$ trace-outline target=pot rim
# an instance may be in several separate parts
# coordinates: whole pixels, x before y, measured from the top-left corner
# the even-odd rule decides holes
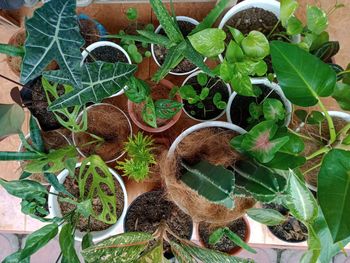
[[[134,124],[144,131],[152,133],[159,133],[167,130],[177,123],[181,116],[182,112],[182,110],[181,110],[168,122],[164,125],[160,127],[156,128],[154,128],[144,124],[137,118],[133,108],[136,103],[132,102],[133,101],[128,100],[127,104],[128,108],[128,112],[130,117]],[[161,79],[159,83],[170,90],[175,86],[173,83],[165,79]],[[176,100],[181,103],[183,102],[181,97],[177,94],[176,96]]]
[[[199,22],[193,18],[186,16],[176,16],[176,20],[179,21],[183,21],[188,22],[196,26],[200,23]],[[190,71],[186,72],[181,72],[179,73],[171,71],[170,70],[169,74],[179,76],[183,76],[188,75],[198,70],[198,67],[196,67],[196,68]],[[154,44],[151,44],[151,51],[153,59],[156,63],[158,67],[160,67],[162,66],[158,61],[155,54],[155,50]],[[155,30],[154,32],[157,33],[162,29],[162,26],[160,24]],[[206,59],[207,58],[204,58],[204,62]]]
[[[105,46],[109,46],[117,49],[123,53],[126,57],[128,62],[128,64],[132,64],[132,62],[129,55],[128,54],[121,46],[113,42],[109,41],[98,41],[90,45],[81,53],[82,57],[82,62],[81,60],[80,66],[83,66],[85,60],[89,54],[89,52],[91,52],[95,49],[99,47]],[[115,94],[110,96],[109,98],[118,96],[123,94],[124,93],[124,89],[128,87],[126,86],[121,90]]]
[[[90,232],[92,235],[94,242],[98,242],[117,234],[119,228],[124,221],[128,205],[128,197],[125,185],[120,175],[116,171],[111,168],[108,168],[112,175],[116,178],[122,189],[124,197],[124,205],[123,210],[121,216],[117,220],[117,222],[106,229],[101,231],[94,231]],[[49,214],[50,218],[57,217],[62,217],[61,212],[59,204],[56,195],[50,194],[48,196],[48,203],[50,215]],[[67,176],[69,175],[69,171],[65,168],[57,177],[58,181],[62,184]],[[75,236],[75,240],[81,242],[85,232],[81,232],[77,229]],[[56,194],[59,194],[52,185],[49,191]],[[81,165],[81,163],[77,163],[75,168],[79,168]],[[60,230],[62,227],[60,225]]]
[[[87,107],[86,110],[87,111],[92,108],[94,107],[103,106],[110,106],[118,110],[126,119],[127,120],[130,131],[130,135],[128,136],[132,136],[133,131],[132,130],[132,126],[130,121],[127,115],[118,107],[114,105],[107,103],[96,103],[98,104],[94,104]],[[76,133],[72,132],[72,138],[73,144],[76,148],[78,152],[81,156],[85,158],[87,157],[79,148],[76,143],[75,136]],[[123,151],[120,155],[115,158],[111,160],[106,161],[104,160],[105,163],[110,163],[115,161],[121,158],[125,153],[125,151]],[[80,112],[76,120],[77,124],[78,122],[78,121],[81,117],[83,113],[83,112],[84,111]]]
[[[285,120],[285,126],[289,125],[291,121],[292,109],[292,105],[290,101],[286,98],[281,88],[277,83],[271,82],[266,78],[251,78],[251,81],[253,85],[258,84],[262,84],[267,87],[274,90],[279,96],[281,99],[287,113],[287,117]],[[228,103],[226,110],[227,121],[231,123],[233,123],[231,115],[231,109],[233,102],[233,101],[237,94],[238,96],[237,92],[233,92],[230,97]]]
[[[190,118],[194,120],[199,122],[214,121],[220,118],[226,113],[226,109],[221,112],[218,116],[208,120],[204,120],[198,119],[192,116],[186,111],[185,107],[183,107],[183,110],[186,115]],[[189,75],[184,81],[181,86],[184,86],[188,81],[190,79],[195,76],[196,76],[200,73],[204,73],[203,72],[202,70],[198,70]],[[230,98],[232,93],[231,90],[231,86],[223,81],[223,82],[227,87],[227,89],[229,93],[229,98]]]

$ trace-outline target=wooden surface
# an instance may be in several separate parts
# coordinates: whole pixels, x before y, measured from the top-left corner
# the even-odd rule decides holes
[[[158,24],[150,8],[149,4],[95,4],[84,8],[79,8],[78,12],[85,13],[96,19],[106,27],[109,33],[116,33],[127,26],[128,22],[123,14],[129,7],[137,7],[140,16],[139,23],[153,23],[156,27]],[[5,190],[0,187],[0,232],[5,232],[26,233],[34,231],[40,227],[41,223],[24,215],[20,211],[20,200],[7,194]],[[331,16],[330,23],[331,38],[339,40],[342,48],[335,61],[344,67],[350,59],[350,43],[346,40],[350,39],[350,32],[347,28],[350,22],[350,8],[348,7]],[[278,247],[288,247],[305,248],[305,242],[301,244],[288,244],[277,239],[268,231],[266,227],[250,219],[251,237],[249,243],[255,246]],[[206,15],[213,6],[213,3],[180,3],[175,5],[176,15],[187,15],[199,20]],[[183,113],[179,122],[169,130],[156,136],[166,138],[172,141],[184,129],[197,123],[189,118]],[[0,162],[0,177],[9,180],[17,179],[20,173],[18,163],[16,162]],[[129,197],[129,203],[138,195],[153,188],[154,184],[138,184],[129,180],[125,180]],[[157,70],[157,66],[151,58],[145,60],[139,67],[138,76],[144,79],[148,78]],[[0,79],[0,103],[12,103],[9,93],[11,89],[14,85],[4,80]],[[0,143],[0,151],[17,150],[20,142],[16,136],[11,136]],[[0,73],[17,80],[19,79],[11,72],[6,63],[4,56],[0,56]],[[15,28],[4,27],[0,27],[0,42],[7,42],[11,35],[15,32]],[[127,112],[126,103],[126,98],[122,96],[104,100],[115,105]],[[11,16],[17,18],[23,22],[24,15],[30,16],[32,10],[25,8],[19,11],[11,13]],[[166,77],[176,85],[181,85],[185,77],[171,76]],[[339,108],[331,98],[325,102],[331,110]],[[311,0],[303,0],[299,1],[304,8],[307,3],[315,2]],[[332,4],[325,0],[321,0],[322,4],[327,8]],[[24,126],[24,132],[27,133],[27,122]],[[350,0],[346,0],[350,4]],[[225,120],[225,116],[221,119]]]

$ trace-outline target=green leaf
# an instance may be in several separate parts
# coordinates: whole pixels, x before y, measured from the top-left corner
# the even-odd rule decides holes
[[[69,177],[70,175],[73,179],[74,176],[76,165],[78,161],[77,158],[73,157],[74,158],[69,158],[64,161],[64,168],[68,170],[69,174]]]
[[[66,223],[62,228],[59,235],[59,242],[63,257],[66,259],[66,262],[73,263],[80,263],[80,261],[75,250],[74,243],[74,228],[70,223]]]
[[[253,88],[253,84],[252,86],[251,80],[248,75],[243,75],[239,73],[236,73],[232,78],[230,83],[232,87],[239,95],[246,96],[256,97]]]
[[[222,101],[222,97],[221,93],[217,92],[213,97],[213,101],[214,105],[218,108],[216,109],[220,109],[222,110],[226,109],[227,105],[228,104],[224,101]]]
[[[288,208],[295,218],[303,222],[312,222],[317,216],[318,212],[318,208],[317,203],[313,195],[307,187],[290,168],[289,173],[289,178],[287,190],[287,206]]]
[[[229,30],[233,37],[233,38],[237,44],[241,45],[241,43],[244,38],[244,36],[239,30],[229,26],[227,26]]]
[[[281,129],[280,127],[276,133],[276,137],[282,137],[287,136],[289,137],[289,141],[281,148],[281,151],[292,154],[298,154],[304,151],[305,145],[303,139],[301,138],[297,135],[290,132],[287,131],[289,130],[285,127],[282,127]]]
[[[197,94],[196,90],[190,85],[185,85],[181,87],[180,86],[179,92],[180,96],[185,100],[187,100],[190,104],[194,104],[198,102],[200,98],[199,97]]]
[[[21,251],[17,251],[19,252],[16,252],[6,257],[2,262],[3,263],[30,263],[30,258],[26,258],[22,260],[20,260],[21,255]]]
[[[275,169],[285,170],[298,168],[299,167],[306,163],[306,158],[303,156],[299,156],[294,154],[282,152],[277,152],[275,156],[270,162],[264,164],[268,167]],[[284,151],[284,145],[281,149],[281,151]],[[288,143],[289,142],[285,143],[288,144]]]
[[[262,59],[266,57],[266,56],[270,54],[270,48],[269,43],[265,35],[258,31],[253,30],[242,40],[241,45],[244,52],[246,56],[247,56],[254,59]]]
[[[175,257],[178,261],[180,263],[196,263],[190,254],[186,251],[184,249],[181,245],[172,241],[170,241],[171,250],[173,253]]]
[[[189,187],[205,198],[211,202],[220,204],[225,206],[230,209],[233,208],[234,204],[233,195],[235,180],[234,174],[229,170],[226,169],[222,166],[216,166],[209,163],[205,161],[202,161],[197,164],[192,166],[191,167],[183,163],[182,165],[186,170],[182,175],[180,179],[184,183]]]
[[[146,100],[147,98],[150,94],[150,88],[148,84],[144,81],[135,77],[131,77],[125,90],[125,93],[129,100],[135,103],[140,103]]]
[[[258,222],[265,225],[269,226],[273,226],[281,224],[285,221],[286,221],[286,217],[277,211],[273,209],[253,208],[250,209],[246,211],[249,217]]]
[[[226,226],[224,229],[224,234],[233,242],[240,247],[248,251],[248,252],[256,254],[257,252],[247,244],[235,233],[228,228]]]
[[[183,41],[185,39],[184,38],[179,28],[175,23],[173,19],[169,14],[166,8],[162,2],[161,0],[151,0],[150,3],[155,14],[164,30],[171,41],[175,43],[179,43]]]
[[[348,219],[350,215],[350,209],[349,205],[350,199],[350,177],[349,173],[350,169],[350,164],[349,160],[350,156],[350,152],[344,151],[345,150],[334,149],[325,155],[318,177],[318,200],[326,221],[331,233],[334,242],[340,241],[350,236],[350,222]]]
[[[154,33],[153,31],[145,30],[137,30],[137,34],[138,33],[142,36],[148,38],[151,42],[152,43],[157,44],[163,46],[167,48],[169,48],[174,45],[172,43],[167,37],[166,37],[160,34]]]
[[[60,69],[64,74],[76,88],[82,88],[80,65],[82,58],[80,49],[85,42],[80,34],[76,13],[76,0],[59,0],[48,2],[34,12],[34,16],[25,21],[27,36],[25,44],[25,54],[22,65],[21,76],[21,82],[26,83],[41,75],[43,71],[50,62],[54,59],[58,64]]]
[[[266,98],[263,104],[263,110],[264,118],[267,120],[271,120],[276,122],[280,120],[284,120],[286,112],[283,103],[279,100],[278,99]]]
[[[345,73],[343,76],[343,83],[350,85],[350,73]],[[350,63],[349,63],[346,68],[346,71],[349,71],[350,69]]]
[[[155,113],[158,119],[159,118],[166,119],[170,119],[172,118],[182,109],[183,105],[183,104],[177,101],[166,99],[161,99],[154,102],[155,109]]]
[[[337,102],[342,109],[345,110],[350,111],[350,85],[348,84],[337,82],[334,90],[332,96]]]
[[[313,111],[308,115],[307,122],[307,123],[313,125],[322,123],[325,119],[325,117],[321,112],[317,111]]]
[[[229,0],[220,0],[220,1],[216,3],[215,7],[212,9],[211,10],[207,16],[203,19],[201,23],[197,25],[195,29],[189,34],[192,35],[205,29],[212,27],[220,15],[225,9],[229,2]]]
[[[136,8],[131,8],[131,7],[127,9],[126,13],[127,19],[133,21],[131,20],[136,20],[138,17],[138,12]]]
[[[298,7],[299,5],[297,1],[293,0],[281,0],[280,9],[280,20],[283,26],[286,27],[287,24],[289,24],[289,20],[293,15],[295,11]]]
[[[39,154],[34,152],[0,152],[0,160],[3,161],[22,160],[34,160],[39,159],[43,156]]]
[[[151,97],[147,97],[146,102],[142,111],[142,117],[145,122],[149,125],[154,128],[157,128],[157,122],[156,118],[157,118],[155,106],[153,99]]]
[[[17,47],[12,45],[6,44],[1,44],[0,42],[0,52],[1,54],[5,54],[9,56],[20,57],[22,57],[23,58],[25,54],[25,51],[23,47],[21,46]]]
[[[17,104],[0,104],[0,128],[1,126],[0,135],[0,139],[3,137],[21,132],[22,126],[24,122],[25,115],[23,109]]]
[[[224,236],[225,233],[224,228],[220,228],[216,229],[213,233],[212,232],[209,238],[209,244],[214,245],[220,241]]]
[[[304,40],[304,42],[306,38],[310,38],[311,43],[308,43],[310,47],[310,51],[314,51],[321,47],[323,44],[329,41],[329,33],[325,31],[321,32],[323,33],[317,35],[315,34],[306,34]]]
[[[204,89],[203,87],[199,96],[200,100],[204,100],[208,97],[210,90],[209,88],[205,87]]]
[[[235,42],[231,40],[228,45],[226,51],[225,55],[225,59],[230,63],[238,62],[243,60],[244,58],[244,54],[240,46]]]
[[[36,149],[41,152],[44,152],[45,150],[44,142],[41,135],[41,131],[36,120],[31,114],[29,123],[30,131],[30,137],[35,148]]]
[[[81,253],[87,262],[104,263],[123,263],[132,262],[138,259],[142,251],[144,251],[150,241],[154,239],[152,235],[148,233],[141,232],[137,233],[131,232],[127,232],[109,238],[95,245],[83,250]]]
[[[88,248],[93,246],[94,245],[93,240],[93,238],[91,232],[87,232],[83,237],[82,242],[82,250],[84,250]]]
[[[104,38],[121,39],[121,41],[131,41],[149,44],[153,44],[153,43],[161,45],[163,45],[166,43],[168,47],[171,47],[172,45],[171,41],[166,37],[165,36],[161,36],[158,34],[157,33],[158,37],[153,39],[150,39],[147,37],[139,35],[130,35],[117,34],[113,35],[110,35],[104,36]],[[141,32],[143,34],[142,30],[140,30]]]
[[[312,53],[323,61],[327,62],[329,60],[339,52],[340,46],[338,41],[329,41],[325,43]]]
[[[44,177],[50,185],[52,185],[57,192],[60,192],[65,194],[73,198],[75,197],[71,194],[71,193],[67,191],[63,184],[59,183],[59,182],[56,175],[51,173],[44,173]]]
[[[229,61],[225,60],[217,67],[218,73],[218,74],[222,80],[226,81],[224,82],[229,82],[234,75],[233,76],[234,69],[234,65],[227,62]]]
[[[118,92],[125,87],[126,84],[136,70],[137,66],[119,62],[115,63],[110,63],[99,61],[92,63],[86,63],[81,67],[82,75],[82,89],[75,89],[71,92],[62,96],[53,102],[48,109],[55,110],[77,105],[84,105],[89,102],[97,103],[110,96]],[[46,72],[42,75],[48,80],[56,83],[65,84],[72,84],[63,70],[57,70]]]
[[[327,14],[321,9],[316,6],[312,6],[308,5],[307,8],[307,23],[308,29],[312,31],[313,33],[318,34],[322,33],[328,26],[328,21]]]
[[[257,120],[261,117],[263,113],[262,109],[262,105],[258,104],[257,104],[254,102],[253,102],[249,104],[249,112],[252,118]]]
[[[198,32],[190,36],[188,36],[188,38],[194,49],[200,53],[202,55],[206,57],[213,57],[217,56],[222,53],[225,49],[225,43],[224,41],[226,37],[226,32],[221,29],[213,28],[209,28]]]
[[[206,85],[208,81],[208,77],[207,75],[203,73],[199,73],[196,78],[198,83],[202,86],[205,86]]]
[[[287,98],[294,104],[301,106],[314,106],[318,101],[319,97],[326,97],[332,94],[336,81],[336,75],[332,68],[314,56],[294,45],[278,41],[271,41],[271,48],[272,64],[278,79],[280,85]]]
[[[29,180],[11,181],[6,181],[0,178],[0,185],[5,188],[6,191],[10,194],[16,197],[23,199],[31,198],[35,196],[40,196],[38,197],[46,196],[48,193],[47,189],[44,186],[37,182]]]
[[[138,261],[140,263],[145,263],[156,262],[163,263],[163,244],[162,242],[158,242],[153,248],[143,255],[142,255]]]
[[[301,34],[304,28],[304,27],[301,21],[297,18],[293,16],[288,21],[287,30],[287,34],[290,35],[296,35]]]

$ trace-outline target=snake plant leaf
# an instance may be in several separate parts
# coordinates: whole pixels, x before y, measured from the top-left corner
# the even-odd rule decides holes
[[[53,102],[49,108],[53,110],[79,105],[84,105],[89,102],[93,102],[95,103],[99,102],[103,99],[116,93],[123,89],[130,78],[136,70],[138,66],[119,62],[115,63],[110,63],[99,61],[91,63],[86,63],[81,67],[82,75],[82,88],[78,89],[76,88],[69,93],[62,96]],[[55,83],[66,84],[70,85],[72,83],[63,70],[45,72],[43,75],[46,79]]]
[[[181,247],[194,258],[195,258],[201,261],[199,262],[208,263],[253,263],[254,261],[250,259],[246,259],[240,258],[224,253],[204,248],[194,245],[180,244]]]
[[[12,134],[16,134],[20,132],[24,121],[25,115],[23,110],[19,105],[15,104],[0,104],[0,128],[1,126],[0,135],[0,139],[4,137]]]
[[[350,177],[349,173],[350,169],[350,164],[349,160],[350,156],[350,152],[344,150],[334,149],[325,155],[318,177],[318,200],[334,242],[340,241],[350,236],[350,221],[348,220],[350,215],[350,206],[348,205],[350,201]]]
[[[91,215],[98,220],[104,222],[108,224],[113,224],[117,221],[116,206],[116,200],[115,196],[116,192],[114,181],[114,178],[110,171],[108,167],[98,155],[92,155],[83,161],[79,170],[78,182],[79,188],[79,193],[82,200],[98,198],[102,204],[102,212],[95,212]],[[92,178],[91,186],[86,194],[86,185],[89,178]],[[110,195],[103,190],[102,185],[104,185],[109,188],[109,189],[112,194]]]
[[[277,211],[273,209],[256,208],[252,208],[247,210],[247,213],[249,217],[258,222],[265,225],[269,226],[273,226],[278,225],[283,223],[287,218]]]
[[[286,189],[287,185],[287,180],[282,176],[274,172],[274,171],[256,163],[249,161],[240,161],[236,163],[234,168],[236,177],[237,178],[236,183],[237,192],[242,192],[241,190],[242,188],[244,193],[248,193],[252,196],[257,200],[263,202],[275,202],[279,201],[281,197],[284,193]]]
[[[82,88],[80,65],[82,58],[80,49],[85,42],[80,34],[75,10],[76,8],[76,0],[55,0],[47,3],[35,11],[33,17],[26,21],[26,29],[28,36],[25,42],[25,54],[22,65],[21,78],[21,82],[25,84],[30,81],[41,75],[46,66],[53,60],[57,62],[61,70],[70,80],[73,85],[78,88]]]
[[[109,238],[101,242],[82,251],[81,253],[85,260],[89,263],[93,262],[96,263],[122,263],[133,262],[138,259],[140,255],[146,248],[150,241],[154,239],[152,235],[148,233],[140,232],[127,232]]]
[[[168,99],[161,99],[156,101],[155,102],[155,108],[156,116],[159,118],[166,119],[170,119],[172,118],[182,109],[183,105],[181,102],[176,101]]]
[[[294,217],[303,222],[311,222],[317,217],[318,211],[318,206],[316,200],[311,192],[295,173],[294,171],[290,169],[289,174],[286,199],[286,203],[287,207],[290,211]]]
[[[32,140],[33,146],[40,152],[44,152],[45,150],[44,142],[42,137],[40,128],[36,119],[31,115],[29,123],[30,131],[30,137]]]
[[[298,47],[294,45],[278,41],[272,41],[270,45],[271,49],[272,64],[277,77],[278,81],[286,96],[293,104],[306,107],[315,105],[318,101],[320,97],[327,97],[332,94],[336,81],[336,75],[330,66],[321,61],[321,60]]]
[[[170,241],[171,250],[173,253],[175,257],[179,263],[196,263],[196,262],[188,252],[184,250],[182,246],[179,244],[173,241]]]
[[[68,223],[64,225],[60,231],[59,238],[59,242],[63,258],[65,258],[66,261],[61,260],[64,262],[75,263],[80,263],[80,261],[77,255],[74,245],[74,228],[72,224]]]
[[[140,257],[138,261],[137,262],[141,263],[145,263],[156,262],[163,263],[163,243],[161,242],[157,242],[157,244],[146,253]]]
[[[0,152],[0,161],[4,161],[23,160],[34,160],[42,158],[43,156],[35,152]]]
[[[230,209],[234,207],[233,190],[234,192],[235,180],[234,173],[231,171],[221,166],[212,165],[206,161],[202,161],[197,164],[192,166],[189,166],[183,163],[182,166],[187,170],[180,178],[182,182],[202,196],[211,202],[220,204]]]

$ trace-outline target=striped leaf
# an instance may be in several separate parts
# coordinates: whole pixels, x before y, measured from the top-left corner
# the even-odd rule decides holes
[[[319,48],[314,52],[314,55],[326,62],[327,62],[335,55],[339,52],[340,46],[338,41],[329,41],[325,43]]]
[[[25,53],[24,48],[22,47],[18,47],[7,44],[0,44],[0,53],[5,54],[9,56],[16,56],[23,57]]]
[[[37,153],[33,152],[0,152],[0,161],[4,161],[23,160],[34,160],[42,158],[43,156]]]

